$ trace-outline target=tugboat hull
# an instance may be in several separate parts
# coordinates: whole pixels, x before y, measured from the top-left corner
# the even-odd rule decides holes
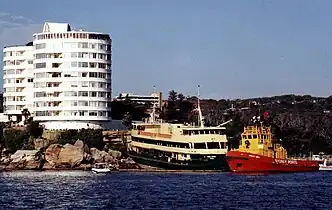
[[[260,155],[245,152],[235,151],[229,151],[226,156],[227,162],[231,170],[231,171],[239,173],[283,173],[306,172],[312,172],[319,171],[319,164],[317,161],[305,160],[278,159]]]
[[[128,154],[135,162],[139,164],[166,170],[198,170],[202,171],[207,170],[228,171],[229,171],[229,168],[227,164],[225,155],[221,155],[212,160],[192,161],[187,161],[182,163],[180,162],[176,162],[168,161],[157,159],[150,157],[141,156],[137,154],[132,153],[128,153]]]

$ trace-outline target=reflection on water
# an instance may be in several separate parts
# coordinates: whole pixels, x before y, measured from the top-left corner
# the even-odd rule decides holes
[[[332,173],[312,173],[257,175],[234,175],[230,173],[196,173],[192,172],[176,173],[124,173],[116,172],[108,174],[97,174],[87,171],[48,171],[42,172],[26,171],[0,173],[0,209],[331,209],[329,202],[332,197]]]

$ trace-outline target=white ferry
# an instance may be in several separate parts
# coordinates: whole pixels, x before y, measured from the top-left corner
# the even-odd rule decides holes
[[[131,131],[131,140],[127,144],[128,155],[136,162],[143,165],[172,170],[228,170],[228,166],[225,159],[228,148],[227,144],[226,127],[221,127],[230,122],[230,121],[224,123],[218,126],[212,127],[208,127],[204,126],[203,116],[200,107],[199,98],[198,101],[199,125],[195,126],[184,124],[169,123],[157,122],[155,119],[155,107],[153,110],[152,117],[152,121],[148,123],[135,123]]]

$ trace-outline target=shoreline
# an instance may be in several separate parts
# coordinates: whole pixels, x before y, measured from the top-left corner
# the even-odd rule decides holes
[[[177,170],[157,169],[117,169],[119,170],[114,170],[108,173],[121,172],[150,172],[148,173],[155,172],[175,173],[182,173],[186,172],[195,173],[226,173],[230,171],[214,170]],[[3,172],[15,172],[22,171],[39,172],[58,171],[88,171],[93,172],[89,169],[75,168],[56,168],[52,169],[8,169],[4,169],[0,170],[0,174]]]

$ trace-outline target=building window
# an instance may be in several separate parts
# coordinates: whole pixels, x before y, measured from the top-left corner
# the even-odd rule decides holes
[[[91,53],[90,56],[90,58],[96,59],[97,57],[97,53]]]
[[[78,96],[87,97],[88,97],[88,92],[86,91],[79,91],[79,92]]]
[[[99,44],[99,49],[104,50],[106,50],[106,45],[104,44]]]
[[[33,60],[28,60],[28,64],[33,64]]]
[[[90,92],[90,97],[97,97],[97,92]]]
[[[89,86],[89,82],[87,81],[82,81],[81,84],[82,87],[88,87]]]
[[[78,67],[87,68],[88,68],[88,62],[78,62]]]
[[[95,63],[90,62],[89,65],[90,68],[96,68],[97,66],[97,64]]]
[[[84,43],[78,43],[78,48],[88,48],[88,46],[89,46],[87,42],[82,42]]]
[[[89,104],[89,106],[94,107],[98,106],[97,105],[97,102],[95,101],[90,101]]]
[[[104,63],[98,63],[98,68],[105,69],[106,69],[106,64]]]
[[[78,106],[88,106],[89,105],[87,101],[78,101]]]
[[[28,78],[28,83],[32,83],[33,82],[33,78]]]
[[[35,97],[46,97],[46,92],[35,92]]]
[[[75,91],[65,91],[64,95],[67,96],[74,97],[78,96],[77,92]]]
[[[71,62],[71,67],[75,67],[74,68],[78,67],[78,63],[76,62]]]
[[[45,62],[43,63],[36,63],[35,66],[36,69],[41,68],[46,68],[46,63]]]
[[[89,114],[89,116],[97,116],[97,111],[90,111]]]
[[[36,44],[35,47],[37,49],[42,49],[46,48],[46,43],[41,43],[43,44]]]
[[[77,58],[78,57],[78,53],[76,52],[72,52],[71,55],[72,58]]]

